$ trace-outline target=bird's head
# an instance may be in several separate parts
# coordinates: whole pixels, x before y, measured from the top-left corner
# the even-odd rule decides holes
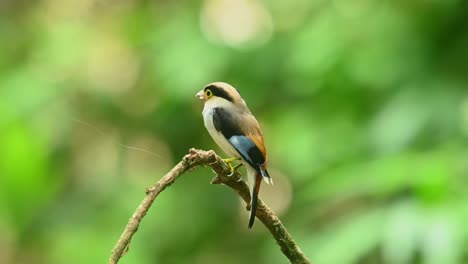
[[[215,82],[209,84],[205,86],[203,90],[199,91],[196,95],[199,99],[204,101],[205,103],[214,104],[228,104],[230,103],[239,106],[244,107],[245,103],[239,93],[234,87],[229,84],[222,82]]]

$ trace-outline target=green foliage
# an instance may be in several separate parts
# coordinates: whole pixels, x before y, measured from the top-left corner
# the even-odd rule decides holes
[[[458,0],[445,1],[289,1],[259,0],[177,2],[159,1],[121,1],[111,4],[98,1],[43,1],[33,4],[7,0],[0,5],[0,119],[0,263],[104,263],[113,246],[147,187],[153,184],[192,147],[217,149],[203,126],[201,114],[202,104],[194,96],[206,84],[215,81],[226,81],[236,86],[263,127],[274,186],[263,186],[261,196],[278,213],[312,263],[455,264],[468,263],[468,139],[468,22],[466,18],[467,2]],[[222,187],[209,185],[211,171],[201,169],[183,177],[160,196],[144,220],[122,263],[287,263],[264,226],[257,222],[253,230],[247,230],[247,213],[235,194]]]

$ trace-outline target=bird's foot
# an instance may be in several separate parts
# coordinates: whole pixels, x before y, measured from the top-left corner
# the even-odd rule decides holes
[[[230,177],[233,176],[236,171],[244,164],[240,163],[235,166],[234,167],[230,166],[231,172],[231,173],[226,176]],[[242,179],[241,177],[238,178]]]
[[[227,163],[230,169],[230,174],[226,175],[229,176],[233,176],[235,172],[236,172],[238,168],[242,166],[242,163],[238,164],[239,165],[234,166],[231,164],[235,161],[240,160],[240,158],[236,157],[232,158],[223,159],[223,161]]]

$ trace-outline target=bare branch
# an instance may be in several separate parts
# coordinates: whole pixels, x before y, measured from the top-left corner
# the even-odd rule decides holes
[[[217,175],[212,181],[213,184],[223,184],[231,188],[238,193],[248,205],[250,201],[250,194],[249,189],[246,183],[242,181],[237,181],[239,175],[228,177],[230,171],[226,163],[213,151],[209,151],[197,150],[192,148],[186,156],[161,179],[153,186],[146,190],[146,195],[130,219],[125,229],[113,249],[108,264],[117,264],[121,257],[127,253],[130,242],[133,236],[137,230],[141,221],[158,195],[167,187],[173,183],[178,177],[189,170],[198,166],[203,165],[211,167]],[[259,220],[268,228],[284,254],[292,263],[305,264],[310,262],[297,245],[279,219],[269,207],[268,207],[259,199],[256,215]]]

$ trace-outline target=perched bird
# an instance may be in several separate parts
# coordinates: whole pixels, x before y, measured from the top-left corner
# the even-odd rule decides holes
[[[255,219],[258,195],[262,179],[268,184],[273,183],[267,171],[267,155],[261,130],[257,121],[236,89],[232,86],[226,83],[220,82],[215,82],[203,87],[205,88],[196,94],[198,98],[204,101],[204,107],[203,112],[204,124],[212,138],[221,149],[227,154],[233,158],[223,159],[230,166],[232,175],[238,166],[233,167],[231,163],[236,160],[240,160],[242,165],[246,166],[249,181],[251,183],[251,207],[248,228],[252,227]]]

